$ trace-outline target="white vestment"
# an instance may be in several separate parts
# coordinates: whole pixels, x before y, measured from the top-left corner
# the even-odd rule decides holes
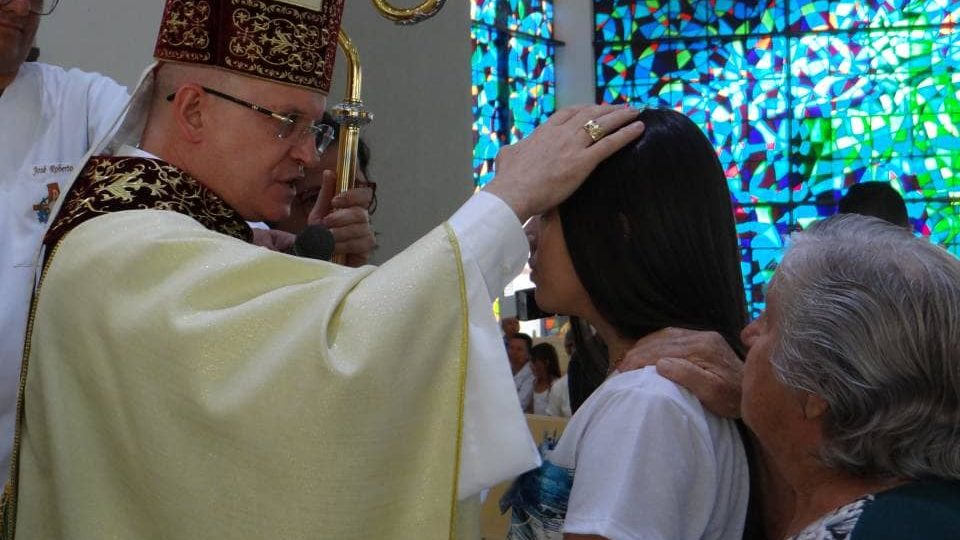
[[[487,255],[512,242],[522,255],[525,242],[519,224],[501,201],[482,193],[452,220],[450,228],[467,227],[452,245],[440,228],[380,268],[350,269],[275,253],[208,230],[186,216],[168,211],[126,211],[91,219],[67,235],[54,252],[39,292],[29,358],[20,462],[17,528],[18,538],[154,538],[158,537],[282,538],[430,538],[450,519],[423,511],[444,506],[443,478],[459,479],[455,494],[463,498],[538,464],[536,453],[518,406],[505,352],[490,307],[490,287],[500,288],[525,257],[498,261]],[[456,415],[457,399],[450,394],[434,394],[433,386],[450,384],[450,368],[461,364],[448,345],[460,342],[460,328],[467,330],[467,386],[460,443],[460,474],[450,474],[442,460],[450,451],[433,452],[456,441],[450,421],[431,417]],[[511,231],[495,245],[475,245],[470,241],[486,228]],[[466,285],[456,297],[457,272],[446,270],[460,243],[459,259]],[[438,476],[440,490],[420,491],[419,477]],[[460,307],[464,299],[472,316],[463,328]]]

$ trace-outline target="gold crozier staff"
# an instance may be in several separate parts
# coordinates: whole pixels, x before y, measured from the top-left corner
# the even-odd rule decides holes
[[[373,115],[365,109],[361,96],[362,76],[359,53],[347,34],[341,28],[338,35],[338,44],[347,62],[347,80],[345,101],[333,107],[333,115],[340,126],[340,133],[336,174],[338,194],[344,192],[353,187],[358,162],[357,155],[361,127],[373,120]],[[443,6],[446,0],[428,0],[414,8],[397,8],[382,0],[373,0],[374,7],[386,18],[399,24],[415,24],[436,15]],[[344,265],[347,257],[342,254],[335,254],[332,261]]]

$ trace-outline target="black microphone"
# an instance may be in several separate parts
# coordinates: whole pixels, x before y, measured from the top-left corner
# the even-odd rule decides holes
[[[288,254],[300,257],[329,261],[334,253],[335,241],[331,232],[323,225],[316,224],[309,225],[300,233],[296,237],[292,246],[284,252]]]

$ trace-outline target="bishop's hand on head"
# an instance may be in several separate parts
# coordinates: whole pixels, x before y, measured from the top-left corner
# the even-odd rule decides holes
[[[636,120],[639,110],[622,106],[604,105],[586,105],[567,108],[558,111],[545,123],[537,128],[531,136],[515,144],[502,148],[496,159],[496,177],[484,188],[508,204],[522,222],[557,205],[571,195],[599,163],[643,133],[644,125]]]

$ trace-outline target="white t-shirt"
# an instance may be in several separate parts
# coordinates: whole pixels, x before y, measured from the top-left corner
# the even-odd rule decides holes
[[[0,96],[0,190],[0,272],[0,429],[0,480],[7,480],[14,431],[19,374],[25,329],[33,286],[35,261],[53,197],[58,190],[64,191],[80,161],[92,145],[109,130],[128,100],[126,89],[105,76],[39,63],[24,63],[16,77]]]
[[[548,404],[547,403],[545,414],[551,416],[571,417],[571,408],[567,373],[553,382],[550,390]]]
[[[533,392],[533,414],[539,415],[558,416],[570,417],[569,393],[567,383],[566,375],[565,375],[553,381],[548,389],[542,392]]]
[[[563,533],[592,534],[612,539],[692,540],[697,539],[738,540],[742,537],[749,493],[748,467],[745,453],[735,422],[707,413],[697,399],[687,391],[657,374],[654,366],[617,375],[607,380],[577,411],[553,449],[547,449],[542,468],[521,476],[502,501],[514,506],[509,538],[562,539]]]
[[[534,391],[533,396],[533,414],[540,415],[546,415],[550,397],[551,389],[549,388],[541,392]]]

